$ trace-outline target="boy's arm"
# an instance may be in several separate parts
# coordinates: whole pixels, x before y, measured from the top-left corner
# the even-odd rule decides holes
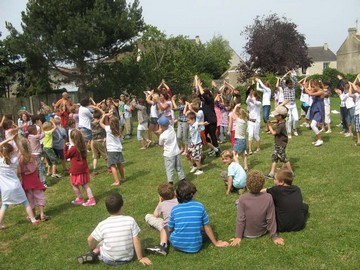
[[[272,126],[272,123],[269,119],[268,124],[269,130],[271,134],[275,136],[276,135],[276,131],[274,130]]]
[[[57,127],[53,118],[51,118],[50,121],[53,126],[53,127],[50,131],[52,134],[56,129]]]
[[[275,207],[272,199],[271,198],[270,204],[267,211],[266,215],[267,229],[274,244],[279,245],[284,245],[284,239],[277,236],[277,227],[275,215]]]
[[[146,257],[143,257],[142,252],[141,244],[139,239],[138,236],[136,236],[132,238],[133,244],[138,261],[143,265],[151,265],[152,263],[150,259]]]
[[[93,236],[91,235],[90,234],[87,240],[90,251],[93,251],[97,246],[97,242]]]
[[[230,194],[233,181],[233,176],[228,176],[227,187],[226,195],[229,195]]]
[[[229,245],[229,243],[225,241],[217,240],[216,239],[213,233],[211,226],[208,224],[206,225],[204,225],[205,232],[213,244],[217,247],[225,247]]]

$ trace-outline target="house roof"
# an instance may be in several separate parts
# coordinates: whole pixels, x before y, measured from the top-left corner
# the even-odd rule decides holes
[[[332,61],[336,61],[336,55],[329,49],[325,50],[323,45],[318,47],[308,47],[308,56],[315,62],[321,62],[328,61],[326,62]]]

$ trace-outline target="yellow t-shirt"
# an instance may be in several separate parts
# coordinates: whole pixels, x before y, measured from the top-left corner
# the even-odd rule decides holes
[[[44,136],[43,140],[43,144],[44,148],[52,148],[53,142],[52,132],[50,131],[44,131],[45,136]]]

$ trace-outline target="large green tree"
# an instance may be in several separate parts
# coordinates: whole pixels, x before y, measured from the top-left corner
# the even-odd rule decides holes
[[[95,67],[105,59],[111,58],[126,50],[142,29],[143,25],[142,10],[139,6],[138,0],[133,1],[130,5],[124,0],[28,0],[26,11],[22,13],[22,34],[15,30],[12,25],[8,24],[12,39],[27,48],[27,53],[33,55],[38,61],[42,57],[51,67],[56,69],[62,74],[76,79],[81,94],[85,92],[86,86],[92,80]],[[59,67],[69,64],[72,69],[71,73]]]
[[[297,29],[297,25],[289,21],[285,17],[281,18],[276,14],[269,14],[271,15],[261,17],[257,16],[255,19],[253,24],[246,26],[242,34],[246,36],[247,42],[245,46],[246,53],[249,55],[249,59],[242,65],[239,68],[244,79],[257,73],[264,74],[267,72],[278,73],[284,73],[289,69],[297,67],[307,67],[311,65],[311,60],[308,56],[307,46],[305,40],[305,36],[299,33]]]

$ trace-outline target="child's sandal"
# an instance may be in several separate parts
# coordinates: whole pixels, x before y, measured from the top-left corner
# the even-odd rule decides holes
[[[45,215],[46,216],[43,216],[40,218],[41,222],[45,222],[49,220],[50,217]]]
[[[96,257],[97,257],[95,253],[93,252],[89,252],[89,253],[77,257],[77,261],[79,264],[90,263],[94,263],[96,261]]]

